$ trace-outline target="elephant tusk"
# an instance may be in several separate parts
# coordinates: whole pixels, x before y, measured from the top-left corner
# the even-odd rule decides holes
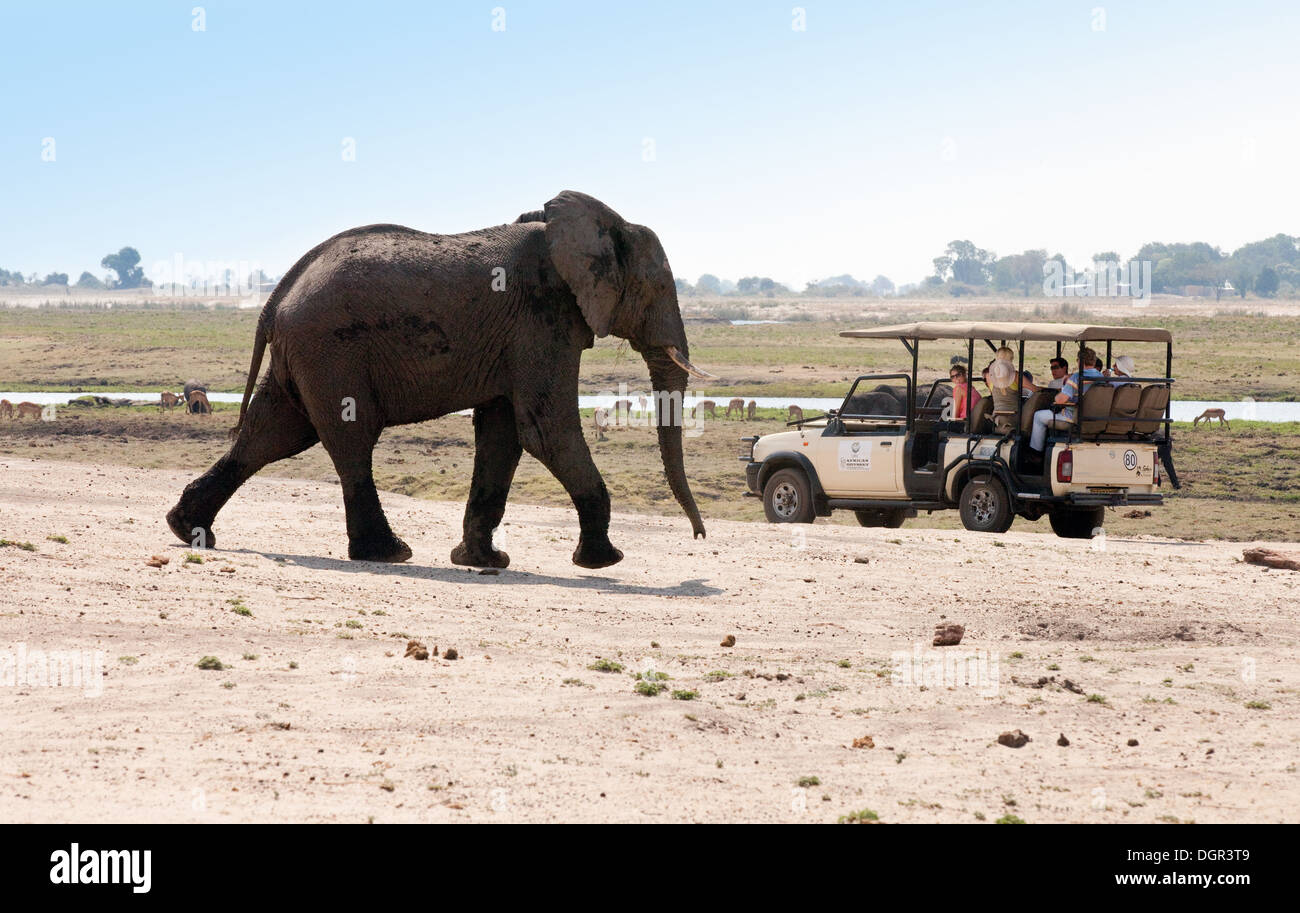
[[[695,367],[688,361],[682,357],[676,347],[672,346],[668,346],[664,349],[668,355],[676,365],[687,372],[691,375],[697,378],[706,380],[717,379],[716,375],[705,372]]]

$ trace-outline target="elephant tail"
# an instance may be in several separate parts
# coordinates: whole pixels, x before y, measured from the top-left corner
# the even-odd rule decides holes
[[[258,322],[251,365],[237,421],[228,434],[232,440],[236,438],[242,425],[253,390],[259,375],[263,356],[268,341],[265,312]]]

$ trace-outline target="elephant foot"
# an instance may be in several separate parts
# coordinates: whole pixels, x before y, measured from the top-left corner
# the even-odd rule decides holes
[[[509,555],[503,551],[492,549],[490,546],[486,548],[471,548],[463,541],[451,551],[451,560],[453,564],[465,566],[496,568],[505,568],[509,566]]]
[[[349,542],[349,558],[353,560],[398,563],[408,560],[412,555],[412,551],[406,543],[399,538],[390,534],[385,537],[366,538]]]
[[[195,548],[215,548],[216,538],[209,525],[210,521],[206,523],[187,519],[183,513],[181,505],[177,504],[165,515],[168,526],[181,541]]]
[[[596,569],[606,567],[617,563],[623,559],[623,553],[609,542],[606,537],[599,541],[590,541],[582,538],[573,554],[572,560],[575,565],[590,569]]]

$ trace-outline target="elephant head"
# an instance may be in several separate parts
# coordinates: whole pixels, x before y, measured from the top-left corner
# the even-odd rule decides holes
[[[545,204],[543,212],[521,215],[521,221],[544,221],[547,250],[557,273],[573,294],[586,322],[597,338],[612,334],[627,340],[646,362],[655,393],[659,445],[669,487],[691,523],[696,538],[706,534],[686,477],[683,458],[683,416],[681,399],[690,375],[702,378],[712,377],[691,365],[673,274],[658,238],[649,228],[628,222],[600,201],[582,193],[566,190]]]

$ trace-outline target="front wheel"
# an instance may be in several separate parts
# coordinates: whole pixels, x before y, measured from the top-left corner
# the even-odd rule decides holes
[[[959,505],[961,518],[965,528],[974,531],[1000,533],[1006,532],[1011,526],[1015,516],[1009,495],[1003,483],[995,478],[970,480],[963,489]]]
[[[763,492],[763,504],[767,520],[772,523],[812,523],[815,518],[811,489],[806,474],[797,469],[783,469],[776,472],[768,479]]]
[[[1064,509],[1053,511],[1049,516],[1049,522],[1054,533],[1063,538],[1092,539],[1103,526],[1104,518],[1104,507],[1078,509]]]
[[[902,526],[906,518],[906,512],[902,509],[887,509],[883,510],[859,510],[854,512],[858,522],[862,527],[895,529]]]

